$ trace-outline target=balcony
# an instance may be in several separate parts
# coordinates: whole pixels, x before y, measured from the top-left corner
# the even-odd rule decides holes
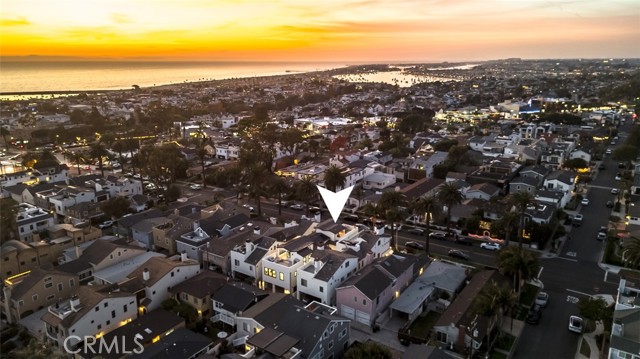
[[[232,326],[235,326],[235,318],[229,316],[225,314],[220,313],[213,316],[212,316],[210,320],[214,323],[221,321],[222,322],[228,324]]]

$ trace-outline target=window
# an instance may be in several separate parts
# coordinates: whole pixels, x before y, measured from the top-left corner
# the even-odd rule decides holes
[[[100,324],[97,325],[97,330],[100,330],[102,327],[102,325]]]
[[[153,290],[152,295],[155,295],[156,293],[156,291],[154,291]]]
[[[31,260],[31,262],[36,262],[37,257],[32,257]]]
[[[279,272],[279,279],[282,281],[284,281],[284,274],[283,272]]]
[[[107,306],[108,308],[108,302],[104,302],[103,306],[106,308]]]
[[[358,300],[358,298],[356,297],[354,297],[354,302],[357,302]]]
[[[237,266],[241,265],[240,264],[239,260],[237,259],[234,260],[234,265]]]
[[[278,272],[273,269],[269,268],[265,268],[264,270],[264,274],[270,277],[275,278],[276,278],[276,273]]]
[[[73,282],[75,282],[73,278],[69,280],[69,284],[71,288],[72,287],[76,284]]]
[[[49,301],[54,299],[55,297],[54,295],[50,295],[48,296],[47,296],[46,300]]]
[[[170,273],[171,277],[174,277],[174,272],[172,272]]]
[[[32,297],[32,301],[35,302],[38,300],[38,295],[36,294],[35,293]]]
[[[347,334],[347,328],[343,329],[339,334],[339,339],[340,339],[344,338]]]
[[[126,304],[124,305],[123,306],[123,311],[125,314],[128,310],[128,308]]]
[[[345,262],[345,268],[348,267],[349,267],[350,263],[351,262],[346,261],[348,262]]]
[[[60,293],[63,289],[63,283],[58,283],[58,290]]]
[[[363,299],[362,303],[363,305],[367,305],[367,303],[366,299]]]
[[[116,311],[114,310],[112,310],[111,315],[112,318],[115,318],[116,316]]]
[[[100,306],[96,306],[95,308],[95,312],[98,312],[100,308],[98,307]]]
[[[243,323],[243,330],[247,332],[249,331],[249,328],[247,323],[245,323],[247,322]]]
[[[319,286],[319,290],[322,294],[324,291],[324,287],[323,286]]]
[[[333,340],[329,342],[328,346],[328,350],[331,350],[332,349],[334,344]]]
[[[441,342],[446,343],[448,342],[448,337],[446,333],[440,332],[436,332],[436,339]]]
[[[301,286],[307,287],[307,280],[305,279],[301,279]]]

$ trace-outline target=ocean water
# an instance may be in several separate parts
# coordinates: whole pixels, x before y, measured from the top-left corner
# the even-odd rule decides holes
[[[232,78],[277,75],[333,69],[346,66],[339,63],[281,62],[151,62],[117,61],[1,61],[0,65],[0,94],[33,93],[56,91],[78,92],[82,91],[130,89],[134,84],[140,87]]]

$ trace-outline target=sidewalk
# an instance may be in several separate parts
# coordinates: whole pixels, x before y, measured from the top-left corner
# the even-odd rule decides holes
[[[604,333],[604,326],[602,321],[598,321],[596,324],[596,329],[591,333],[587,333],[582,335],[579,341],[575,357],[575,359],[600,359],[600,354],[599,349],[596,342],[595,336]],[[588,344],[590,351],[590,356],[588,357],[580,353],[580,349],[583,341],[584,341]]]

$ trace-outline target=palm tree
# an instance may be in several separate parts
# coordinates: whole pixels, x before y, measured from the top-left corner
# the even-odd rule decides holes
[[[72,157],[75,162],[77,167],[78,175],[81,175],[81,168],[80,166],[82,161],[83,163],[86,159],[85,156],[83,152],[79,150],[77,150],[72,152],[71,153]]]
[[[640,238],[634,237],[626,240],[623,246],[623,257],[624,265],[627,265],[632,268],[637,268],[640,264]]]
[[[201,167],[202,182],[203,188],[206,188],[206,178],[205,159],[208,154],[207,150],[204,148],[204,144],[203,144],[196,150],[196,155],[199,160]]]
[[[401,221],[403,217],[401,207],[406,206],[404,194],[396,191],[387,191],[382,194],[379,201],[379,205],[383,211],[385,219],[391,226],[392,234],[392,247],[397,251],[397,229],[396,223]]]
[[[523,239],[523,232],[525,221],[525,214],[527,207],[534,203],[535,199],[534,195],[531,192],[520,191],[513,194],[512,200],[518,209],[520,213],[520,221],[518,231],[518,238],[519,242],[518,247],[522,249]]]
[[[277,196],[278,200],[278,215],[281,216],[282,214],[282,198],[289,188],[289,187],[282,177],[276,175],[272,175],[270,183],[270,188],[271,192]]]
[[[446,232],[448,236],[450,232],[451,213],[452,207],[459,204],[463,201],[463,196],[456,185],[452,183],[445,183],[440,189],[437,195],[438,201],[444,205],[447,209]]]
[[[303,201],[306,205],[306,215],[309,216],[309,208],[310,204],[316,197],[318,193],[317,187],[314,181],[310,177],[306,177],[301,180],[297,185],[296,194],[298,200]]]
[[[8,129],[4,127],[0,127],[0,136],[2,136],[5,146],[6,151],[8,151],[9,150],[6,136],[10,135],[10,133]]]
[[[257,206],[258,214],[262,216],[261,205],[261,197],[267,194],[263,185],[264,178],[267,178],[268,174],[267,170],[263,167],[258,165],[253,165],[255,166],[250,167],[246,174],[247,178],[247,182],[249,186],[249,195],[257,201]]]
[[[510,237],[512,232],[513,226],[517,223],[520,218],[519,214],[515,212],[509,211],[510,212],[505,212],[500,220],[500,224],[504,227],[505,233],[505,245],[508,246],[510,242]]]
[[[95,159],[99,160],[98,161],[99,167],[101,174],[104,178],[104,170],[103,161],[104,157],[108,157],[109,153],[106,149],[106,147],[100,142],[99,142],[92,144],[90,147],[90,151],[89,155],[92,160]]]
[[[325,186],[329,191],[337,192],[338,188],[342,189],[346,182],[346,178],[342,170],[336,166],[332,164],[325,172],[324,180]]]
[[[363,214],[369,218],[372,224],[372,229],[375,233],[376,227],[377,217],[379,217],[382,213],[381,206],[371,203],[367,203],[366,205],[362,207],[362,210]]]
[[[533,252],[517,247],[508,247],[498,252],[498,253],[496,262],[500,272],[513,280],[513,285],[519,295],[520,293],[521,285],[523,281],[534,278],[538,274],[539,268],[537,257]]]
[[[414,201],[412,205],[414,215],[419,215],[424,214],[426,227],[425,234],[425,250],[428,256],[430,252],[430,224],[431,218],[435,212],[439,211],[436,198],[432,196],[426,197],[421,197]]]
[[[514,308],[515,308],[518,302],[518,297],[508,285],[500,285],[493,280],[479,293],[479,295],[474,300],[474,305],[476,313],[491,317],[497,314],[499,327],[501,329],[504,316],[508,314],[511,315]],[[513,317],[511,316],[511,322],[513,325]]]

